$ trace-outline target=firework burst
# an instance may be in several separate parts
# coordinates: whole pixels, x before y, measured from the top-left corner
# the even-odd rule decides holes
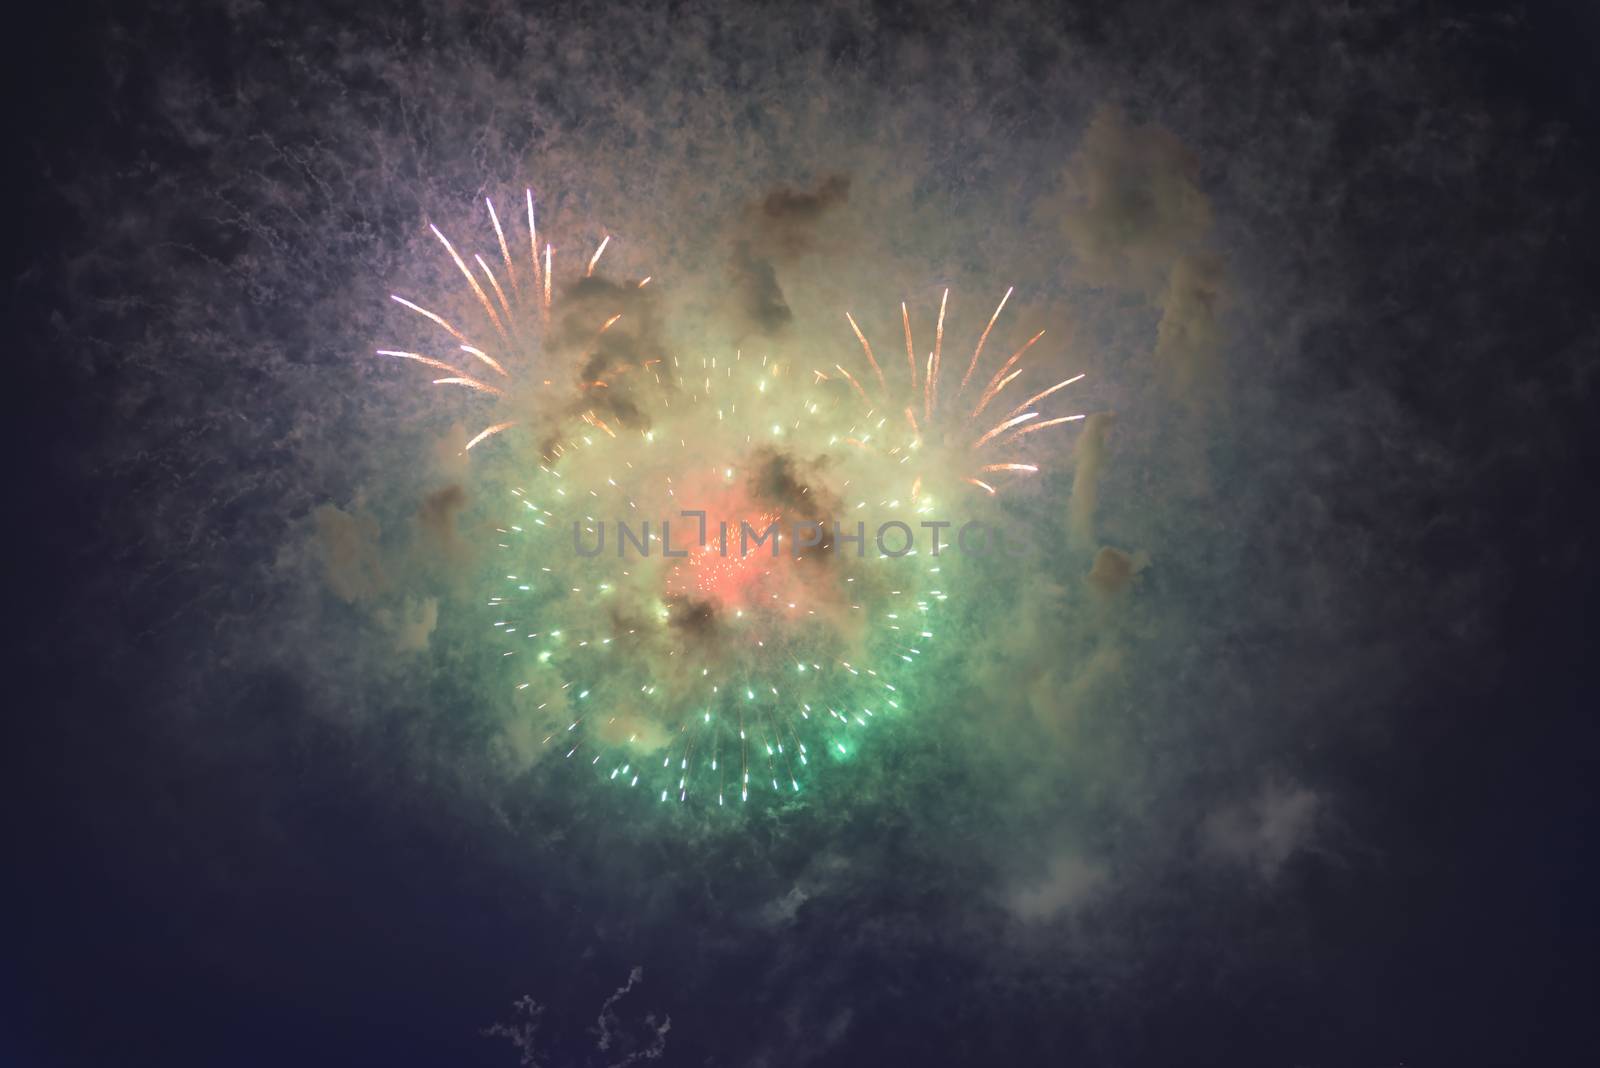
[[[938,551],[919,553],[904,517],[929,513],[934,495],[959,480],[992,493],[1004,478],[1038,471],[1023,449],[1030,434],[1083,416],[1046,417],[1038,405],[1084,377],[1067,378],[1009,406],[1035,333],[983,380],[984,350],[1011,294],[1008,290],[958,372],[944,370],[946,291],[926,357],[918,361],[909,308],[901,304],[906,363],[882,364],[853,315],[845,315],[862,353],[857,369],[802,370],[784,353],[675,356],[647,330],[631,338],[618,321],[650,319],[639,295],[650,279],[620,283],[595,276],[609,237],[558,286],[552,245],[540,246],[532,193],[528,193],[525,234],[506,228],[492,201],[484,200],[494,255],[465,254],[436,226],[429,229],[462,283],[435,306],[393,294],[439,347],[379,350],[380,355],[433,369],[432,384],[467,390],[495,407],[482,427],[464,438],[464,452],[515,427],[536,447],[505,453],[515,472],[500,491],[512,512],[496,523],[494,586],[487,599],[503,656],[515,715],[560,763],[662,802],[740,804],[758,793],[795,804],[805,782],[826,764],[853,760],[867,726],[903,714],[910,674],[932,650],[933,620],[946,596]],[[881,532],[897,524],[906,529],[903,552],[888,551]]]
[[[941,600],[939,560],[913,549],[901,558],[872,552],[868,519],[898,505],[841,476],[819,444],[840,400],[780,360],[738,356],[697,359],[660,384],[659,419],[651,429],[622,430],[591,423],[553,444],[526,482],[510,491],[516,511],[496,529],[503,576],[489,600],[522,714],[543,725],[540,741],[564,759],[656,800],[726,805],[750,800],[752,791],[791,800],[820,761],[850,761],[865,727],[903,712],[901,682],[933,639],[930,617]],[[841,552],[838,536],[868,539]]]
[[[473,267],[436,224],[428,228],[460,275],[465,287],[453,297],[451,317],[397,293],[390,299],[432,324],[435,340],[428,352],[388,348],[376,350],[378,356],[411,362],[434,371],[433,385],[465,389],[492,403],[496,414],[464,442],[464,453],[499,434],[527,423],[546,401],[538,395],[561,376],[588,366],[580,360],[571,368],[540,361],[563,346],[563,336],[574,339],[586,355],[622,320],[629,290],[643,290],[650,277],[624,284],[601,283],[594,273],[612,237],[604,236],[584,266],[564,287],[571,292],[594,298],[578,302],[579,313],[594,315],[590,321],[561,323],[556,313],[556,248],[546,241],[541,250],[534,195],[525,190],[525,235],[508,235],[491,198],[484,202],[495,245],[488,255],[472,253]],[[597,418],[583,398],[612,386],[600,369],[576,381],[580,395],[576,406],[590,422]],[[601,366],[612,375],[629,369],[625,363]]]
[[[908,304],[900,304],[905,361],[892,360],[887,371],[852,314],[844,315],[862,351],[858,376],[840,362],[830,370],[813,370],[815,380],[845,382],[861,413],[844,438],[846,443],[858,449],[879,452],[911,468],[908,496],[922,503],[928,488],[950,475],[993,496],[1006,479],[1038,473],[1039,465],[1027,453],[1028,438],[1037,432],[1083,420],[1085,413],[1050,416],[1039,405],[1086,377],[1081,372],[1037,391],[1012,407],[1007,401],[1021,389],[1006,391],[1028,371],[1027,355],[1045,334],[1042,329],[1027,339],[984,380],[978,373],[989,338],[1014,290],[1007,288],[980,335],[957,382],[943,367],[948,288],[941,296],[931,346],[920,361]]]

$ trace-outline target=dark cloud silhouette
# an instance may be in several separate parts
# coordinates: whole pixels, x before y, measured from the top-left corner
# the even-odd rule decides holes
[[[770,191],[761,202],[755,216],[754,228],[762,247],[781,258],[793,258],[811,250],[814,246],[816,228],[830,210],[846,202],[849,198],[851,179],[845,175],[836,174],[825,177],[811,190],[780,188]]]
[[[548,350],[540,354],[560,375],[562,366],[571,367],[564,375],[577,391],[567,408],[567,415],[578,418],[590,411],[627,429],[648,429],[649,422],[635,395],[637,381],[652,374],[652,367],[671,368],[673,350],[666,336],[655,292],[634,282],[622,282],[598,274],[579,278],[564,286],[556,326]]]
[[[848,176],[835,174],[821,179],[812,189],[775,188],[746,210],[737,231],[729,259],[728,278],[737,314],[743,317],[750,330],[768,338],[778,334],[791,324],[794,314],[785,296],[778,272],[779,265],[790,264],[816,249],[818,231],[828,215],[848,200],[852,181]]]
[[[771,446],[764,446],[755,450],[749,463],[748,490],[754,500],[780,507],[787,518],[814,520],[831,516],[837,508],[837,501],[823,479],[818,477],[817,462],[803,460],[790,453]]]
[[[464,487],[456,482],[430,492],[425,495],[418,509],[416,518],[425,540],[430,546],[447,553],[456,553],[462,548],[458,526],[458,520],[468,501],[468,496]]]
[[[764,335],[775,335],[792,321],[793,314],[785,299],[772,262],[753,253],[749,242],[738,242],[729,266],[729,280],[741,312],[755,330]]]

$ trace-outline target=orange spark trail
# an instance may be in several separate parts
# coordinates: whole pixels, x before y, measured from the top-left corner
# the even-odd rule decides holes
[[[452,245],[437,227],[430,223],[430,228],[446,249],[495,325],[503,340],[509,344],[509,338],[505,326],[478,282]]]
[[[426,317],[440,326],[462,343],[468,343],[469,339],[440,316],[399,296],[391,294],[391,299],[406,307],[411,309]]]
[[[502,289],[488,264],[484,260],[482,256],[475,254],[475,259],[488,279],[499,301],[508,321],[514,322],[510,306]]]
[[[1041,330],[1031,338],[1007,360],[991,379],[973,412],[971,418],[975,419],[1003,387],[1002,378],[1043,335],[1045,331]]]
[[[606,248],[610,239],[610,235],[606,235],[597,249],[589,262],[585,273],[585,277],[591,277],[597,264]]]
[[[552,294],[552,263],[553,249],[547,242],[545,252],[543,304],[544,314],[548,316],[551,304]]]
[[[460,371],[457,367],[441,360],[415,353],[391,350],[376,350],[376,354],[415,361],[443,370],[455,373]]]
[[[977,365],[988,336],[1015,287],[1009,287],[999,303],[981,335],[958,392],[958,396],[964,392]]]
[[[1004,388],[1021,375],[1025,369],[1019,368],[1002,379],[995,385],[993,391],[990,395],[990,399],[1002,392]],[[974,422],[988,402],[983,400],[968,419]]]
[[[487,427],[471,439],[464,447],[463,452],[469,451],[475,446],[490,437],[500,433],[516,425],[515,422],[505,422]]]
[[[504,391],[496,387],[465,376],[459,376],[433,380],[433,384],[444,384],[457,385],[477,391],[500,396],[505,396]]]
[[[836,369],[841,373],[860,396],[863,401],[870,404],[870,401],[857,380],[846,370],[841,366],[836,363]]]
[[[862,346],[867,360],[875,374],[880,386],[880,390],[887,393],[887,387],[883,373],[875,358],[869,343],[849,312],[845,312],[847,320]]]
[[[925,420],[931,420],[933,410],[937,405],[937,380],[940,367],[944,321],[949,289],[946,288],[941,299],[941,305],[936,327],[935,345],[930,360],[930,367],[926,383],[925,406]]]
[[[914,411],[912,407],[908,406],[905,410],[905,414],[912,429],[915,435],[921,438],[921,432],[914,415]]]
[[[1087,416],[1081,413],[1075,415],[1057,418],[1023,428],[1019,430],[1012,436],[1011,440],[1015,440],[1029,433],[1069,422],[1082,420]]]
[[[967,477],[965,481],[986,491],[991,495],[996,495],[996,489],[991,485],[985,482],[975,478]]]
[[[917,387],[917,370],[913,347],[912,332],[906,303],[902,300],[902,315],[906,344],[906,351],[911,379],[911,387],[914,393]]]
[[[1014,415],[1030,407],[1036,402],[1045,398],[1064,388],[1077,382],[1085,377],[1086,373],[1081,373],[1073,377],[1058,383],[1034,395],[1011,411],[1009,415]]]
[[[535,292],[539,290],[541,283],[541,276],[538,252],[537,232],[533,199],[531,193],[531,189],[525,189],[526,196],[531,258],[533,266]]]
[[[1029,412],[1019,416],[1002,422],[989,430],[974,443],[973,448],[979,448],[1006,430],[1019,424],[1038,417],[1038,412]]]
[[[503,258],[514,293],[520,302],[520,289],[506,240],[499,220],[491,200],[486,197],[485,201],[495,230]]]
[[[591,410],[583,415],[584,420],[596,426],[613,438],[617,436],[611,428]]]
[[[509,377],[508,372],[495,360],[482,350],[470,345],[461,345],[461,350],[467,352],[482,361],[495,370],[502,376]]]

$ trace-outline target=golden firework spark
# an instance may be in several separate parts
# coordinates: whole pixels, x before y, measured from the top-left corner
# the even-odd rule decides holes
[[[845,439],[849,444],[922,458],[957,474],[963,481],[993,495],[999,490],[991,481],[977,476],[997,474],[1029,475],[1038,473],[1039,465],[1016,456],[992,457],[993,450],[1011,449],[1030,433],[1085,419],[1083,413],[1045,419],[1035,406],[1086,377],[1082,372],[1040,390],[993,422],[979,421],[987,409],[1027,371],[1025,356],[1044,335],[1043,329],[1029,337],[993,372],[968,410],[962,400],[979,369],[987,342],[1015,289],[1011,287],[1004,292],[981,333],[954,396],[941,398],[942,354],[949,289],[942,293],[935,326],[934,344],[919,373],[911,314],[905,301],[900,306],[906,353],[906,372],[891,382],[876,358],[869,339],[850,311],[843,313],[878,384],[872,393],[842,364],[835,364],[833,372],[813,371],[819,381],[835,376],[848,384],[867,410]],[[928,472],[920,470],[913,475],[912,498],[920,496]],[[900,419],[884,413],[902,412],[907,439],[896,438],[889,424],[899,425]],[[923,418],[919,422],[916,410],[920,398]]]
[[[553,302],[553,246],[546,242],[541,253],[533,193],[525,191],[528,260],[519,271],[505,228],[491,198],[484,201],[505,278],[505,286],[482,254],[472,254],[473,267],[437,225],[427,225],[462,276],[483,318],[476,326],[461,327],[420,303],[392,293],[391,300],[434,323],[455,342],[455,353],[464,354],[508,381],[498,386],[467,373],[450,356],[389,348],[376,350],[377,355],[414,362],[448,373],[431,381],[433,385],[457,386],[496,400],[510,396],[513,388],[531,380],[532,368]],[[519,424],[518,418],[493,422],[466,439],[464,452]],[[612,237],[606,234],[587,263],[583,276],[591,278]],[[606,319],[594,335],[602,333],[621,318],[620,311]],[[517,366],[521,379],[507,368]],[[641,288],[651,280],[647,277],[637,284]],[[587,384],[604,388],[604,381]]]

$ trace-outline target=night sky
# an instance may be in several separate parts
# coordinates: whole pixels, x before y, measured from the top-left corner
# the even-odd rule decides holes
[[[0,956],[0,1063],[22,1065],[1264,1065],[1321,1068],[1582,1063],[1594,1054],[1596,774],[1594,396],[1600,349],[1598,20],[1582,5],[1336,4],[270,4],[47,4],[10,33],[17,222],[9,271],[13,567],[20,581],[4,759],[7,927]],[[798,661],[878,657],[890,644],[850,612],[891,620],[904,592],[828,563],[787,588],[818,611],[742,644],[745,576],[663,596],[659,640],[628,643],[657,600],[553,549],[525,550],[584,595],[534,603],[524,623],[617,636],[616,662],[581,677],[611,718],[575,760],[553,738],[588,698],[524,676],[504,652],[504,502],[551,463],[568,479],[668,507],[704,491],[680,457],[731,470],[715,506],[823,518],[926,493],[946,518],[986,517],[1045,549],[1025,558],[953,559],[909,594],[938,602],[914,656],[893,656],[896,705],[787,785],[720,808],[696,779],[681,802],[605,779],[611,763],[676,764],[671,734],[698,683],[684,650],[742,686]],[[915,478],[860,408],[875,380],[842,313],[850,311],[891,376],[916,373],[947,290],[946,375],[958,375],[1008,287],[977,381],[1044,330],[1000,415],[1061,378],[1086,376],[1039,411],[1087,418],[1011,441],[1033,472],[999,472],[994,498],[962,480],[976,452],[930,416]],[[465,324],[481,314],[429,226],[499,267],[486,196],[525,251],[524,189],[555,252],[555,311],[506,329],[504,394],[431,385],[438,373],[379,349],[468,355],[389,295],[410,294]],[[696,369],[732,355],[796,370],[773,399],[694,422]],[[877,702],[848,680],[793,683],[798,701]],[[806,431],[751,414],[802,401],[823,398]],[[646,431],[680,450],[646,462]],[[907,361],[899,303],[921,346]],[[473,433],[516,424],[464,453]]]

